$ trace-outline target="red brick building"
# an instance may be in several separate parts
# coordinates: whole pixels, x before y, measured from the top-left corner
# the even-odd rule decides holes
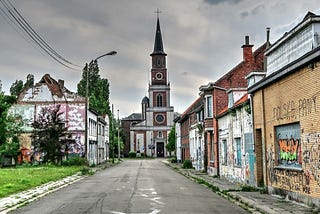
[[[247,89],[247,81],[245,77],[252,71],[262,71],[264,67],[264,52],[266,48],[266,43],[261,46],[253,52],[252,49],[253,45],[249,44],[249,38],[247,35],[245,38],[245,43],[242,47],[243,51],[243,61],[236,66],[215,82],[211,82],[206,85],[204,85],[199,88],[200,94],[204,100],[204,123],[205,145],[207,149],[208,173],[212,175],[219,175],[219,165],[218,134],[217,134],[219,130],[218,123],[216,116],[220,112],[228,105],[228,96],[226,92],[230,89]]]
[[[194,155],[191,154],[196,152],[193,152],[199,148],[202,150],[198,153],[203,156],[200,159],[200,165],[202,166],[204,150],[200,144],[203,137],[202,134],[203,110],[203,102],[201,97],[200,97],[192,103],[184,113],[175,119],[175,122],[180,124],[180,136],[176,136],[181,139],[181,152],[178,153],[181,154],[181,157],[177,157],[177,159],[182,161],[187,160],[191,160],[192,162],[196,162]]]

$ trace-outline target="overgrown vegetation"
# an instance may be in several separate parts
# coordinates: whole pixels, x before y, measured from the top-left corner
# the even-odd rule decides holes
[[[183,163],[182,168],[186,169],[190,169],[193,168],[191,160],[185,160]]]
[[[88,85],[88,93],[90,105],[90,108],[92,108],[96,111],[97,111],[99,115],[103,115],[107,114],[111,117],[112,116],[110,108],[109,95],[110,94],[109,89],[109,83],[108,79],[101,78],[99,73],[99,69],[98,65],[97,60],[92,60],[88,65],[87,63],[83,69],[82,78],[80,81],[77,86],[77,93],[80,95],[85,97],[87,94],[87,87]],[[88,84],[87,85],[87,80],[88,80]]]
[[[71,166],[67,167],[63,166],[43,165],[33,166],[29,165],[25,165],[14,168],[0,168],[0,198],[5,197],[11,194],[23,191],[43,184],[48,182],[57,180],[74,174],[80,171],[84,166]]]
[[[130,153],[129,151],[128,157],[131,158],[135,158],[136,156],[136,152],[131,151]]]
[[[62,160],[62,165],[65,166],[80,166],[87,165],[88,163],[86,159],[86,158],[75,156],[70,158],[69,158],[63,161]]]
[[[171,156],[171,152],[175,151],[176,147],[175,144],[176,146],[176,139],[175,124],[171,129],[169,133],[168,139],[168,143],[166,144],[166,148],[169,153],[169,156]]]
[[[177,157],[175,155],[173,158],[172,156],[169,160],[170,163],[177,163]]]
[[[32,138],[32,143],[34,150],[42,155],[42,162],[45,163],[49,162],[56,163],[59,158],[61,159],[63,155],[61,151],[63,147],[67,148],[69,145],[63,145],[67,142],[60,139],[68,138],[66,133],[67,129],[64,124],[66,122],[62,120],[62,113],[60,110],[60,105],[56,105],[50,108],[48,107],[43,107],[38,115],[37,119],[32,123],[33,131],[31,136]]]
[[[19,150],[19,140],[18,136],[19,136],[22,124],[22,121],[20,117],[16,117],[8,114],[8,111],[11,106],[15,103],[16,99],[14,96],[9,96],[4,94],[0,88],[0,161],[2,164],[2,158],[6,156],[8,156],[17,160],[17,158]]]

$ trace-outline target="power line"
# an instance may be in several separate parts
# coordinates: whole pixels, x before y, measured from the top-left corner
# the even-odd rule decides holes
[[[28,38],[38,46],[47,54],[56,61],[69,69],[78,70],[70,66],[73,66],[82,67],[80,66],[72,63],[68,60],[67,60],[59,54],[43,39],[41,37],[31,26],[18,11],[10,1],[0,0],[5,9],[4,9],[0,7],[2,12],[4,13],[15,26],[17,26],[20,31]],[[8,12],[5,11],[7,10]]]
[[[77,65],[74,64],[64,58],[53,49],[49,46],[47,42],[39,36],[39,35],[28,23],[24,18],[17,10],[9,0],[8,1],[10,5],[22,20],[24,22],[21,22],[26,24],[26,25],[36,37],[41,43],[42,44],[58,57],[60,59],[67,63],[69,63],[69,64],[77,66]]]

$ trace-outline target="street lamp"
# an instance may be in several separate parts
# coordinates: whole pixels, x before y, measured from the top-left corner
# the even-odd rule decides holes
[[[90,105],[89,102],[89,74],[92,73],[92,64],[98,60],[99,59],[106,56],[112,55],[116,55],[118,53],[115,51],[110,51],[110,52],[103,54],[97,57],[89,63],[89,67],[87,63],[86,64],[84,70],[86,70],[86,103],[85,107],[86,111],[85,116],[86,121],[85,122],[85,146],[86,152],[85,154],[87,158],[87,154],[88,136],[88,110]]]
[[[120,140],[119,136],[120,126],[119,113],[119,109],[117,110],[118,116],[118,161],[120,161]]]

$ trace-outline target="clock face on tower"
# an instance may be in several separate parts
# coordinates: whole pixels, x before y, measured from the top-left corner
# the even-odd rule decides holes
[[[157,72],[159,73],[156,73],[156,79],[158,80],[162,80],[163,78],[163,74],[161,72]]]
[[[157,114],[155,118],[156,122],[159,123],[163,123],[165,118],[164,117],[162,114]]]

